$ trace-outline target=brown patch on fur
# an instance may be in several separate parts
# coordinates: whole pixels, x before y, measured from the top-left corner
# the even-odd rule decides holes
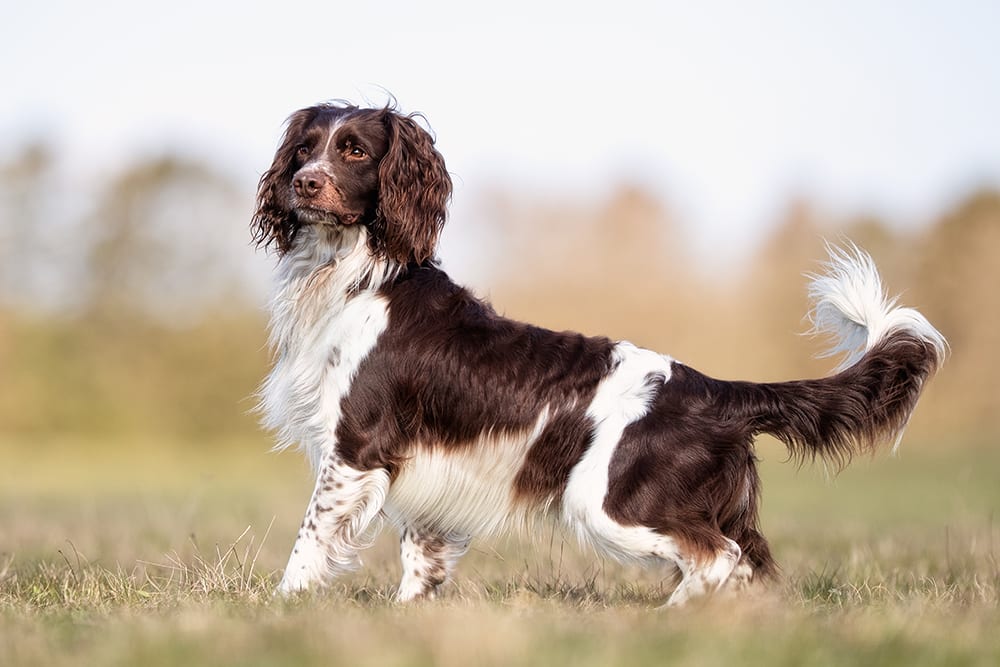
[[[408,272],[382,292],[389,302],[389,324],[362,365],[341,404],[342,416],[337,428],[338,452],[350,466],[363,470],[384,466],[393,477],[418,443],[436,447],[459,448],[472,446],[486,433],[530,432],[544,409],[548,408],[550,423],[530,452],[516,488],[522,495],[550,495],[582,453],[590,436],[579,421],[600,380],[610,371],[612,343],[606,339],[551,331],[506,319],[452,281],[435,266],[410,266]],[[544,479],[543,468],[555,474],[553,479]]]
[[[579,406],[554,415],[548,423],[527,454],[523,465],[514,481],[513,496],[515,502],[559,501],[566,487],[572,468],[580,461],[594,436],[595,426],[585,411],[596,392],[592,391],[582,396]]]

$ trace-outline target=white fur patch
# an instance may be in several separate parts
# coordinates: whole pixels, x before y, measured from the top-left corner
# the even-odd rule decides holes
[[[439,534],[492,535],[524,526],[529,509],[513,502],[514,480],[523,466],[527,453],[548,422],[548,409],[543,409],[530,431],[515,433],[487,433],[476,442],[447,448],[415,445],[410,459],[403,465],[390,490],[385,512],[394,523],[423,526]]]
[[[831,349],[824,356],[846,355],[837,370],[842,370],[854,364],[870,349],[893,332],[905,331],[929,343],[935,350],[939,363],[945,358],[947,347],[945,339],[928,321],[923,315],[914,309],[896,306],[897,300],[888,298],[873,260],[867,253],[852,244],[844,248],[828,245],[829,261],[824,264],[825,273],[810,275],[809,296],[814,305],[810,314],[812,333],[829,337],[832,341]]]
[[[603,507],[608,490],[608,473],[611,460],[626,427],[646,414],[658,385],[669,380],[671,373],[671,358],[621,341],[614,349],[614,370],[602,381],[588,410],[588,416],[594,421],[596,433],[592,444],[578,464],[572,469],[562,502],[563,519],[581,541],[620,560],[640,560],[652,557],[671,558],[677,552],[673,541],[645,527],[622,526],[607,515]]]
[[[327,131],[327,142],[323,150],[320,154],[320,160],[325,160],[326,156],[330,153],[330,148],[334,140],[336,132],[343,123],[343,119],[338,118],[331,123]]]

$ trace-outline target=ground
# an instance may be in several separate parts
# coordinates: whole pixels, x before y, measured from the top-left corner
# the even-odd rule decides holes
[[[305,464],[295,453],[271,454],[261,442],[154,442],[142,438],[111,442],[50,439],[4,443],[0,479],[0,660],[5,665],[552,665],[862,665],[994,665],[1000,663],[1000,530],[994,520],[1000,505],[1000,450],[990,442],[905,441],[899,455],[859,459],[836,478],[818,466],[795,468],[774,442],[761,442],[764,530],[783,569],[781,581],[740,599],[718,599],[679,610],[656,611],[673,585],[662,573],[618,566],[583,552],[555,529],[527,539],[476,542],[439,601],[399,607],[391,601],[398,574],[395,537],[389,528],[365,556],[365,568],[321,593],[286,601],[272,597],[311,487]]]

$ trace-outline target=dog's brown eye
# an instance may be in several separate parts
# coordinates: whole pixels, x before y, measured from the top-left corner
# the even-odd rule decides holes
[[[300,159],[304,159],[308,157],[310,152],[308,146],[304,145],[299,145],[296,150],[296,156]]]
[[[349,155],[355,158],[363,158],[367,156],[367,153],[360,147],[355,146],[350,148]]]

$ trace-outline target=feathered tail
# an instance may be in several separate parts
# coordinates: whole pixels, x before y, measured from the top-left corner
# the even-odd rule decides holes
[[[915,309],[898,306],[896,299],[888,299],[872,258],[854,245],[844,248],[828,246],[830,258],[823,273],[811,276],[809,293],[814,305],[810,317],[814,333],[830,337],[834,343],[826,356],[846,354],[835,375],[820,379],[761,384],[737,383],[754,433],[770,433],[784,442],[798,460],[821,457],[842,467],[854,453],[872,451],[881,443],[892,442],[897,445],[927,379],[935,373],[946,356],[947,344],[943,336]]]

